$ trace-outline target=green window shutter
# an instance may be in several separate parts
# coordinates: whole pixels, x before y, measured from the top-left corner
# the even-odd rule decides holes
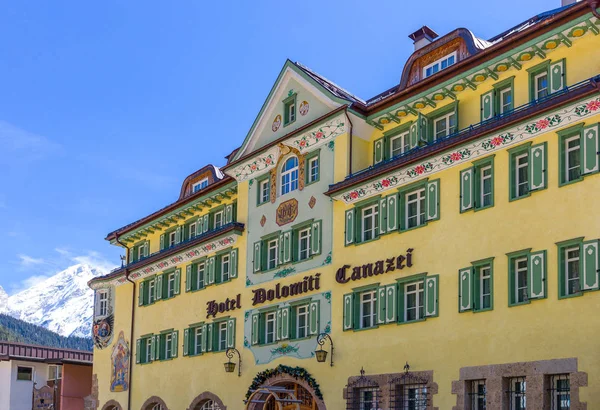
[[[546,251],[537,251],[529,254],[528,267],[529,271],[528,290],[529,295],[527,296],[531,299],[545,298],[546,264]],[[514,300],[516,301],[516,296]]]
[[[387,231],[392,232],[398,230],[398,193],[394,194],[386,196],[387,206]]]
[[[529,169],[530,174],[529,177],[529,190],[531,191],[546,188],[546,143],[544,142],[530,147],[529,158],[530,162]]]
[[[236,278],[238,273],[238,249],[232,249],[230,253],[230,272],[229,274],[230,278]]]
[[[136,251],[136,247],[131,247],[128,252],[129,254],[128,263],[134,263],[134,259]]]
[[[260,329],[259,323],[260,321],[260,315],[259,313],[255,313],[253,314],[252,315],[252,324],[251,322],[252,327],[251,336],[252,345],[258,345],[260,341],[259,329]]]
[[[284,240],[284,233],[279,234],[278,247],[278,264],[280,265],[284,263],[284,251],[285,247]],[[265,257],[267,251],[265,248]],[[266,261],[265,264],[266,266]]]
[[[207,283],[208,285],[216,283],[215,282],[215,256],[214,256],[207,259],[206,263],[208,274]]]
[[[418,119],[418,141],[425,144],[428,143],[428,118],[420,113],[419,112]]]
[[[139,364],[141,361],[141,339],[137,339],[136,342],[136,364]]]
[[[440,201],[439,197],[440,189],[440,181],[441,180],[438,179],[428,182],[427,186],[426,197],[426,212],[427,220],[438,220],[440,217]]]
[[[214,327],[214,323],[211,323],[206,325],[206,331],[207,335],[206,344],[206,351],[208,352],[213,351]]]
[[[232,222],[233,220],[233,204],[227,204],[225,208],[225,223],[227,224]]]
[[[459,273],[459,312],[469,311],[473,309],[473,271],[471,267],[468,268],[460,269],[458,273]]]
[[[387,223],[387,199],[384,197],[379,199],[378,217],[379,219],[379,234],[382,235],[386,233]]]
[[[429,277],[429,276],[425,278],[424,283],[425,291],[424,289],[425,303],[425,317],[433,317],[438,316],[438,298],[439,292],[438,275],[434,275]]]
[[[150,243],[150,241],[148,240],[144,242],[144,250],[143,255],[144,257],[148,257],[149,253]]]
[[[405,294],[405,286],[402,282],[398,285],[397,292],[397,312],[398,322],[403,323],[401,322],[405,322],[405,302],[404,298]]]
[[[381,162],[385,159],[384,156],[385,155],[384,138],[380,138],[374,141],[374,148],[373,165],[377,164]]]
[[[583,129],[582,153],[583,159],[582,163],[584,175],[598,172],[600,169],[600,124],[596,123]]]
[[[164,250],[165,248],[165,234],[161,234],[160,237],[160,250]]]
[[[483,121],[488,120],[494,117],[494,90],[490,90],[490,91],[486,93],[481,96],[481,120]]]
[[[253,268],[254,272],[259,272],[261,269],[261,247],[262,243],[262,241],[255,242],[254,247],[253,258]]]
[[[345,211],[345,244],[346,246],[354,243],[355,239],[355,208],[353,208]]]
[[[291,262],[292,258],[292,231],[290,230],[288,231],[287,231],[282,234],[283,238],[283,242],[280,241],[280,246],[283,243],[282,250],[283,248],[283,258],[282,263],[287,263]]]
[[[172,345],[170,355],[171,358],[174,358],[178,356],[178,330],[172,332]]]
[[[343,329],[344,331],[348,330],[352,330],[354,327],[353,309],[354,305],[354,293],[344,294],[343,301]]]
[[[186,292],[187,292],[191,291],[192,287],[192,264],[188,264],[186,268]]]
[[[164,275],[160,274],[156,276],[155,289],[155,300],[159,300],[162,299],[163,293],[163,276]]]
[[[203,353],[207,352],[208,340],[208,327],[211,326],[207,324],[203,324],[202,327],[201,343],[201,347],[202,353]]]
[[[411,149],[417,146],[419,138],[418,131],[419,130],[418,121],[411,124],[409,131],[410,147]]]
[[[391,323],[396,322],[397,306],[396,308],[397,302],[397,284],[393,284],[385,286],[386,297],[385,302],[386,300],[385,315],[385,323]]]
[[[279,340],[286,340],[290,338],[290,307],[288,306],[279,309],[277,314],[278,322],[278,336]]]
[[[175,285],[174,294],[176,295],[180,294],[180,290],[181,286],[180,281],[181,283],[181,268],[179,268],[175,270],[174,277],[174,287]]]
[[[599,255],[599,241],[596,240],[583,242],[582,246],[583,276],[583,283],[582,290],[595,290],[599,289],[599,270],[600,266]]]
[[[197,236],[203,233],[202,230],[202,223],[203,217],[201,216],[199,216],[196,221],[196,236]]]
[[[282,318],[282,314],[281,310],[277,310],[275,317],[276,322],[275,323],[275,330],[276,328],[275,336],[277,341],[281,340],[281,336]]]
[[[565,60],[563,59],[549,65],[549,93],[554,93],[561,90],[566,86],[565,75]]]
[[[190,333],[188,328],[184,329],[184,334],[183,336],[184,342],[182,355],[186,357],[189,353],[189,349],[190,343],[189,344]]]
[[[231,318],[227,320],[227,336],[226,340],[227,344],[227,348],[234,348],[235,346],[235,340],[236,322],[235,318]]]
[[[145,282],[141,282],[139,283],[138,296],[138,306],[142,306],[144,305],[144,301],[145,285],[146,285]]]
[[[321,254],[321,240],[322,236],[321,231],[321,225],[322,225],[321,221],[316,221],[312,223],[311,232],[311,255]]]
[[[175,235],[175,244],[179,244],[182,240],[182,231],[181,226],[179,226],[176,228]]]
[[[473,199],[474,191],[474,169],[475,168],[471,167],[460,172],[460,208],[461,212],[463,212],[473,208],[474,204],[474,197]]]
[[[319,301],[312,300],[310,304],[309,309],[309,331],[310,335],[318,335],[320,330],[319,322],[320,316]]]
[[[378,324],[382,324],[386,323],[386,290],[385,286],[382,286],[377,289],[376,297],[377,321]]]
[[[205,214],[203,217],[202,226],[202,232],[205,233],[209,231],[209,214]]]

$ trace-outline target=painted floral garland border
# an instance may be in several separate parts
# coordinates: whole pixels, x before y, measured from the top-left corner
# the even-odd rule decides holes
[[[539,118],[534,121],[521,124],[499,134],[490,137],[486,137],[470,143],[455,150],[434,157],[419,164],[398,170],[387,176],[334,196],[334,200],[340,200],[347,204],[353,203],[366,198],[392,189],[411,182],[416,178],[444,170],[459,164],[488,154],[496,150],[504,148],[555,130],[560,127],[572,124],[592,115],[600,113],[600,96],[584,102],[579,102],[557,112]]]
[[[345,117],[342,115],[326,122],[298,136],[292,137],[284,141],[283,144],[295,148],[302,153],[313,149],[318,146],[322,145],[347,131],[347,125],[345,121]],[[239,182],[259,176],[274,167],[280,155],[280,150],[278,146],[274,146],[265,152],[226,172],[229,175],[233,177]]]

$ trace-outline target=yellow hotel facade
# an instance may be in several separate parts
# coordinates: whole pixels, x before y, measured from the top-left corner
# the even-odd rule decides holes
[[[439,409],[443,410],[600,409],[600,294],[599,290],[600,188],[600,18],[597,1],[583,1],[540,14],[486,41],[461,28],[440,37],[427,26],[410,35],[416,45],[397,86],[364,101],[300,64],[287,61],[245,139],[220,168],[207,164],[185,179],[176,202],[107,235],[107,240],[127,251],[124,266],[89,283],[95,291],[93,398],[87,408],[107,410],[309,410]]]

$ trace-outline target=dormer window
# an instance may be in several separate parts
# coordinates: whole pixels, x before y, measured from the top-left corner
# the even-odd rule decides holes
[[[434,62],[428,65],[423,68],[423,78],[426,78],[452,65],[456,63],[456,52],[452,52],[454,53],[449,54]]]
[[[192,185],[192,191],[193,193],[197,192],[202,189],[203,189],[208,186],[208,178],[205,178],[200,181]]]
[[[298,158],[294,156],[287,159],[284,164],[281,170],[281,195],[284,195],[294,190],[298,189]]]

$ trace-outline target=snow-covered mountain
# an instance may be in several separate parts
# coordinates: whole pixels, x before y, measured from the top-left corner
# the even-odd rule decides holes
[[[77,264],[25,290],[5,298],[6,293],[0,287],[0,313],[5,313],[30,323],[42,326],[63,336],[91,337],[91,324],[93,316],[93,291],[87,286],[87,282],[93,278],[105,274],[104,270],[85,264]],[[4,306],[2,300],[6,300]]]

